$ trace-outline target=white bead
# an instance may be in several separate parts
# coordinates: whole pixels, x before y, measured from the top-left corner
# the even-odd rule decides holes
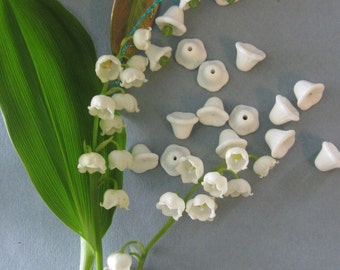
[[[285,156],[290,148],[292,147],[295,142],[295,138],[296,132],[293,130],[289,130],[271,129],[266,132],[265,136],[265,140],[268,146],[270,147],[271,151],[271,156],[279,159]]]
[[[236,60],[236,65],[238,69],[245,72],[250,70],[259,62],[265,59],[266,55],[262,50],[260,50],[251,44],[247,43],[240,42],[236,42],[237,55]]]
[[[164,47],[160,47],[156,45],[152,44],[151,43],[147,50],[145,50],[145,54],[146,54],[149,60],[149,66],[151,71],[156,71],[160,70],[162,66],[159,63],[160,58],[164,56],[170,58],[171,56],[172,48],[168,46]]]
[[[257,110],[253,107],[248,106],[244,105],[237,105],[232,111],[229,118],[229,122],[228,122],[231,128],[239,135],[244,136],[242,135],[247,135],[256,131],[259,127],[259,115]]]
[[[195,114],[187,112],[174,112],[166,116],[167,119],[170,123],[172,127],[173,132],[176,138],[181,139],[185,139],[189,137],[193,128],[193,127],[199,120],[199,119]]]
[[[158,164],[158,160],[159,158],[157,154],[151,152],[149,148],[146,145],[142,144],[138,144],[133,147],[131,151],[132,155],[132,160],[129,169],[137,173],[142,173],[149,170],[154,169]]]
[[[232,148],[235,147],[245,148],[247,145],[247,141],[241,138],[231,129],[225,129],[220,133],[219,138],[219,144],[216,149],[216,152],[219,156],[220,157],[224,159],[226,154],[227,150]]]
[[[206,61],[202,63],[199,67],[198,71],[197,80],[198,84],[203,88],[211,92],[215,92],[220,90],[229,80],[229,74],[225,67],[224,63],[219,60],[213,60],[209,61]]]
[[[205,125],[219,127],[225,125],[229,118],[229,116],[227,112],[225,112],[223,103],[221,99],[217,97],[210,97],[206,102],[203,107],[199,109],[196,113],[199,118],[200,122]]]
[[[269,118],[272,123],[276,125],[280,125],[286,123],[290,121],[297,121],[300,119],[298,110],[295,108],[287,98],[281,95],[277,95],[275,103],[269,115]]]
[[[340,168],[340,153],[336,146],[333,144],[329,142],[323,142],[322,144],[322,148],[316,158],[314,162],[317,169],[321,171],[329,171],[338,168]]]
[[[160,163],[163,168],[166,172],[168,174],[171,176],[177,176],[181,174],[176,170],[176,169],[179,164],[181,157],[185,157],[190,155],[190,151],[188,148],[174,144],[170,144],[164,151],[160,158]]]
[[[307,110],[321,100],[324,90],[324,84],[320,83],[314,83],[304,80],[299,80],[294,86],[294,92],[297,99],[297,106],[302,110]]]
[[[176,58],[177,63],[185,67],[186,69],[191,70],[195,69],[200,66],[199,65],[205,61],[207,57],[207,53],[203,43],[201,40],[197,39],[183,39],[178,43],[175,55],[175,60]]]

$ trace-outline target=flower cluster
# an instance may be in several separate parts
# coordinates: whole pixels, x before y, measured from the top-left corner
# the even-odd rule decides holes
[[[283,158],[295,142],[295,131],[276,128],[268,129],[264,138],[270,150],[270,155],[257,157],[247,152],[248,141],[240,137],[256,132],[260,125],[259,114],[255,108],[241,104],[237,106],[228,114],[224,108],[223,101],[217,97],[210,97],[204,105],[195,112],[175,112],[168,114],[166,118],[170,123],[175,137],[179,139],[188,139],[196,123],[216,127],[224,127],[228,121],[229,127],[221,131],[215,152],[224,161],[214,169],[205,173],[204,163],[199,157],[192,155],[190,150],[184,146],[173,144],[168,146],[160,157],[143,144],[136,144],[131,151],[117,148],[104,157],[99,152],[109,144],[114,143],[113,136],[116,132],[120,133],[126,126],[119,114],[121,110],[131,113],[139,111],[137,100],[130,94],[126,93],[126,88],[141,87],[147,80],[144,73],[147,67],[152,71],[157,71],[168,64],[172,53],[172,48],[168,46],[160,47],[151,42],[152,28],[138,28],[128,40],[132,40],[134,46],[145,55],[136,54],[128,59],[124,57],[124,42],[117,56],[105,55],[99,58],[95,67],[96,74],[104,85],[102,92],[93,97],[88,108],[89,114],[98,120],[98,126],[101,130],[101,136],[110,136],[98,145],[86,145],[84,154],[79,157],[78,168],[80,173],[96,173],[105,174],[109,169],[122,171],[129,169],[136,173],[143,173],[156,167],[159,163],[167,174],[174,177],[178,176],[184,184],[192,184],[190,191],[182,198],[176,193],[170,191],[161,195],[155,207],[170,219],[157,237],[165,233],[168,228],[186,212],[191,219],[202,221],[213,221],[216,216],[217,200],[226,197],[248,197],[253,195],[250,183],[237,174],[249,167],[250,159],[254,159],[253,170],[260,178],[265,177],[278,163],[277,159]],[[178,44],[174,58],[178,64],[189,70],[197,70],[197,84],[209,92],[217,92],[229,82],[229,74],[223,62],[219,60],[207,60],[207,52],[202,41],[195,38],[181,40]],[[181,0],[178,6],[171,6],[163,15],[156,18],[155,23],[164,35],[183,36],[187,30],[184,21],[184,11],[198,6],[200,0]],[[124,245],[121,250],[110,255],[107,260],[107,270],[130,269],[132,262],[131,254],[137,258],[141,268],[151,247],[158,238],[145,248],[139,241],[131,241]],[[301,80],[294,87],[294,92],[297,99],[297,106],[302,110],[307,110],[321,99],[324,89],[324,85]],[[237,54],[236,66],[240,71],[247,72],[266,57],[265,53],[249,43],[236,42],[235,46]],[[277,126],[292,121],[299,121],[299,112],[285,96],[277,95],[275,103],[269,115],[270,121]],[[316,167],[322,171],[340,167],[339,151],[333,144],[325,142],[321,151],[315,161]],[[106,209],[116,208],[129,209],[129,197],[123,189],[107,189],[100,205]],[[222,6],[237,2],[237,0],[216,0],[217,4]],[[140,251],[124,252],[129,245],[137,245]],[[108,82],[113,82],[114,86],[108,90]],[[202,193],[195,193],[200,188],[204,189]],[[231,179],[227,179],[227,174],[232,175]]]

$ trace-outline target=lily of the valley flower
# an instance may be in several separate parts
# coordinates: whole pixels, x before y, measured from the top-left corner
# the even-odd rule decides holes
[[[112,55],[104,55],[100,57],[99,57],[96,63],[95,67],[95,71],[101,82],[105,83],[109,81],[116,80],[122,70],[121,63],[118,58]]]
[[[124,110],[128,112],[137,112],[141,111],[139,110],[136,98],[130,94],[121,94],[119,93],[112,96],[112,98],[116,105],[116,110]]]
[[[117,115],[115,115],[114,119],[109,120],[105,120],[101,119],[99,123],[99,125],[101,129],[102,130],[101,135],[112,135],[117,132],[119,133],[125,128],[125,124],[121,116]]]
[[[225,196],[237,197],[241,195],[244,197],[252,196],[253,194],[251,191],[251,187],[249,183],[245,179],[239,178],[238,179],[234,179],[229,181],[228,184],[228,190]]]
[[[156,45],[152,44],[151,43],[147,50],[145,50],[145,54],[146,54],[150,62],[149,66],[151,71],[157,71],[161,69],[161,67],[167,64],[165,62],[169,60],[171,56],[172,48],[168,46],[164,47],[160,47]]]
[[[152,28],[150,27],[147,29],[141,28],[136,30],[133,36],[133,40],[135,47],[139,50],[146,50],[148,49],[150,45],[151,33]]]
[[[88,108],[90,115],[99,117],[100,119],[109,120],[113,119],[115,115],[114,113],[116,105],[115,104],[114,100],[110,97],[103,95],[97,95],[92,98],[90,106]]]
[[[148,58],[144,56],[140,55],[134,55],[126,62],[127,66],[131,68],[135,68],[141,71],[141,72],[145,72],[147,66],[149,62]]]
[[[132,161],[132,157],[131,153],[126,150],[113,150],[115,151],[111,151],[108,157],[109,163],[109,169],[112,170],[116,168],[121,171],[123,171],[130,166],[130,165]]]
[[[97,172],[104,174],[106,170],[105,160],[100,154],[93,152],[89,152],[91,153],[86,153],[81,155],[79,158],[77,167],[80,173],[85,173],[87,172],[91,174]]]
[[[225,158],[226,159],[227,169],[232,171],[236,173],[240,172],[239,171],[247,169],[247,166],[249,162],[249,157],[247,152],[244,148],[238,147],[234,147],[227,150]]]
[[[119,77],[121,82],[121,86],[127,89],[133,87],[140,87],[145,83],[148,81],[145,77],[144,73],[138,69],[130,67],[125,69],[119,74]]]
[[[190,155],[183,157],[180,158],[180,161],[176,169],[179,173],[181,177],[183,183],[197,183],[199,178],[203,175],[204,171],[204,166],[202,161],[200,158]]]
[[[217,172],[208,172],[204,177],[202,183],[203,189],[211,195],[211,196],[216,197],[223,198],[223,196],[228,190],[228,185],[227,178]]]
[[[100,206],[103,207],[108,210],[114,207],[119,207],[119,208],[128,210],[129,204],[129,198],[126,192],[123,190],[121,190],[109,189],[105,191],[103,198],[103,203],[100,203]]]
[[[183,199],[179,197],[176,193],[170,192],[166,192],[160,197],[159,201],[156,205],[156,208],[161,210],[163,214],[164,215],[170,217],[171,217],[177,221],[182,215],[182,214],[185,209],[185,203]]]
[[[186,211],[190,217],[191,219],[195,220],[197,219],[201,221],[212,221],[216,215],[215,211],[217,207],[217,205],[214,198],[204,194],[198,194],[192,199],[187,202],[186,207]]]
[[[130,254],[124,253],[115,252],[115,253],[110,254],[107,259],[107,263],[108,267],[104,268],[104,270],[130,270],[132,263],[132,258]]]
[[[267,155],[265,156],[263,156],[256,160],[253,165],[253,171],[261,178],[262,178],[268,175],[269,171],[269,170],[273,169],[278,162],[277,160],[272,157]]]

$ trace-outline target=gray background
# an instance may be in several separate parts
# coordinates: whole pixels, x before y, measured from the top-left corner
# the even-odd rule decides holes
[[[330,141],[340,148],[339,124],[340,114],[339,108],[340,0],[321,1],[317,0],[242,0],[233,6],[219,7],[211,0],[203,0],[200,9],[186,11],[185,19],[188,30],[184,37],[176,38],[166,38],[161,36],[155,26],[153,33],[153,43],[163,46],[170,44],[175,50],[178,41],[184,38],[200,38],[206,46],[209,60],[218,59],[224,62],[230,74],[230,82],[220,91],[213,94],[199,87],[196,82],[197,71],[187,71],[173,61],[169,67],[156,73],[147,72],[148,83],[141,88],[130,91],[139,101],[140,113],[125,115],[128,126],[129,148],[137,143],[146,143],[154,153],[161,155],[167,145],[174,143],[188,147],[193,154],[202,158],[207,171],[221,161],[215,153],[219,133],[224,129],[196,125],[189,140],[178,140],[172,134],[170,126],[165,119],[166,115],[174,111],[196,112],[211,95],[222,98],[227,112],[239,104],[254,106],[259,110],[261,121],[260,129],[255,133],[247,136],[249,153],[259,155],[268,154],[269,150],[263,139],[266,131],[273,126],[267,118],[277,94],[285,95],[294,105],[296,101],[293,91],[294,83],[301,79],[324,83],[326,88],[322,101],[309,110],[300,113],[300,121],[283,125],[282,129],[294,129],[298,135],[294,146],[267,178],[260,180],[249,170],[239,173],[252,185],[254,196],[249,198],[226,198],[218,201],[217,216],[213,222],[201,222],[193,221],[185,215],[154,248],[147,261],[145,268],[150,270],[169,269],[222,269],[235,270],[258,269],[282,269],[335,270],[340,268],[340,187],[339,170],[323,173],[314,168],[313,162],[324,141]],[[79,237],[65,227],[46,207],[32,186],[6,132],[2,118],[0,124],[0,212],[0,269],[71,270],[78,268],[79,248]],[[130,211],[118,211],[112,226],[104,239],[104,257],[116,250],[125,242],[135,238],[146,243],[167,219],[154,207],[160,195],[167,191],[173,191],[183,195],[190,186],[181,184],[180,178],[168,176],[159,165],[155,170],[142,174],[126,173],[125,188],[131,197]],[[61,0],[88,29],[94,41],[99,55],[109,53],[109,24],[112,0]],[[239,72],[235,67],[235,50],[234,45],[237,40],[252,43],[266,52],[268,58],[248,73]],[[162,14],[175,1],[166,0],[161,9]]]

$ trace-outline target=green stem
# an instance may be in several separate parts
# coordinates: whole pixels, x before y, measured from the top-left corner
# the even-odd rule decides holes
[[[86,240],[81,237],[80,240],[80,246],[81,248],[79,270],[91,270],[93,265],[95,256],[92,247],[88,244]]]
[[[165,223],[165,224],[151,240],[146,247],[144,252],[141,257],[137,266],[136,270],[142,270],[146,259],[149,252],[154,245],[170,228],[175,222],[175,221],[172,217],[168,219],[167,223]]]

